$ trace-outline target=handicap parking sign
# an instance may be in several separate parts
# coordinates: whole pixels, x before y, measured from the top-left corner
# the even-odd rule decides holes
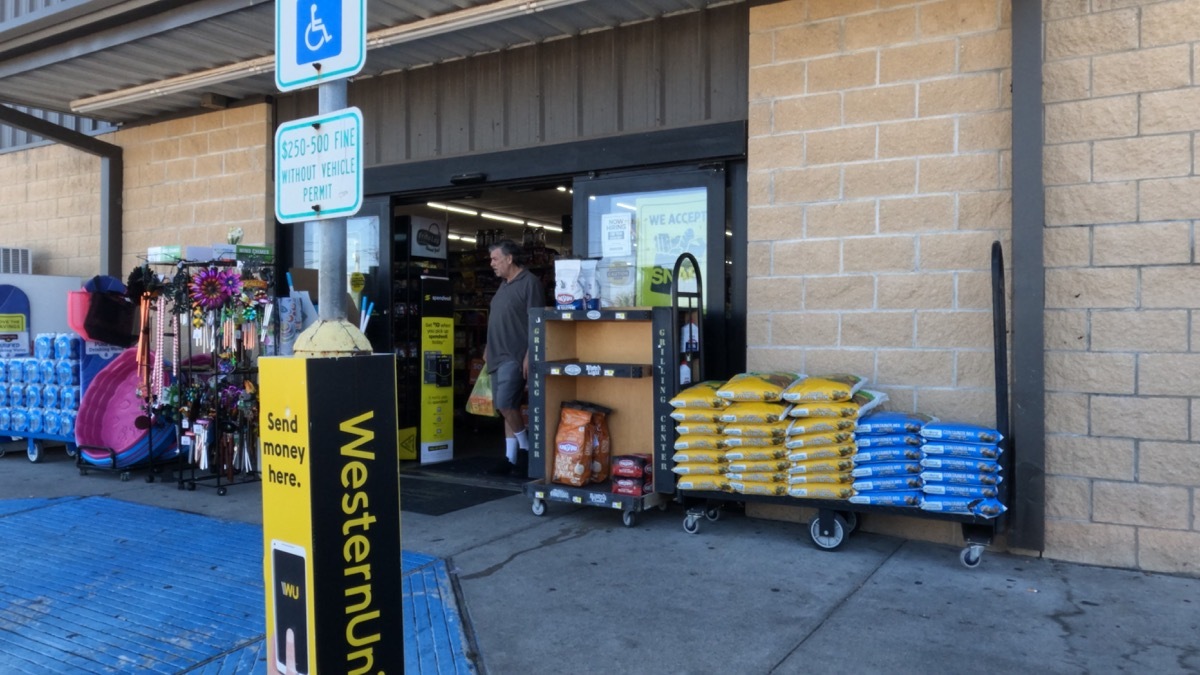
[[[307,64],[334,57],[341,52],[342,36],[341,32],[342,16],[342,0],[298,0],[301,9],[307,6],[308,12],[297,12],[298,16],[296,23],[297,35],[297,64]]]
[[[289,91],[349,77],[360,72],[365,62],[365,0],[277,0],[275,33],[276,45],[275,71],[277,88],[281,91]]]

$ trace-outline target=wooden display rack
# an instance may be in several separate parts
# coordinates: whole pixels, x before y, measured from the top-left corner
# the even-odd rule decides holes
[[[592,311],[543,308],[530,310],[530,478],[535,479],[524,487],[535,515],[544,515],[547,501],[620,509],[624,525],[632,527],[639,512],[653,506],[666,507],[675,483],[669,464],[674,422],[669,418],[669,377],[672,373],[670,329],[671,317],[669,308],[618,308]],[[613,455],[644,453],[653,456],[654,491],[639,497],[613,493],[611,480],[577,487],[552,482],[554,463],[554,445],[562,403],[576,400],[603,405],[614,412],[607,418]]]

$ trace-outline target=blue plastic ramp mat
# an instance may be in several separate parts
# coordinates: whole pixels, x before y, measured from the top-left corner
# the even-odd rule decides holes
[[[0,516],[0,568],[6,571],[0,587],[0,673],[90,672],[130,672],[179,673],[263,637],[262,536],[260,527],[97,497],[60,501]]]
[[[0,500],[0,517],[12,514],[40,508],[61,501],[61,498],[30,498],[26,499],[20,499]]]
[[[436,560],[407,573],[402,577],[405,627],[404,635],[405,675],[428,674],[463,674],[476,672],[465,654],[466,641],[447,567],[443,560]]]
[[[0,500],[0,619],[0,673],[198,673],[216,675],[266,672],[261,527],[100,497]],[[466,654],[466,640],[446,561],[426,554],[402,551],[406,673],[476,673]]]

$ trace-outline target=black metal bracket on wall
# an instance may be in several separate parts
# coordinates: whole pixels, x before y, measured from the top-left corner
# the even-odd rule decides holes
[[[1012,226],[1012,399],[1010,447],[1017,448],[1013,491],[1020,503],[1011,504],[1009,546],[1020,549],[1043,551],[1045,535],[1045,403],[1044,332],[1045,288],[1043,249],[1045,210],[1045,190],[1043,176],[1043,41],[1042,0],[1012,0]]]

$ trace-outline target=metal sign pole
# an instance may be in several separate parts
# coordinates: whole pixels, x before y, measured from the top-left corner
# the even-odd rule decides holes
[[[307,222],[305,226],[314,225],[319,226],[320,256],[318,268],[319,287],[318,292],[318,318],[322,321],[339,321],[347,319],[345,292],[344,287],[347,276],[346,253],[346,218],[341,217]],[[319,115],[336,112],[347,107],[347,80],[344,78],[322,84],[318,86]]]

